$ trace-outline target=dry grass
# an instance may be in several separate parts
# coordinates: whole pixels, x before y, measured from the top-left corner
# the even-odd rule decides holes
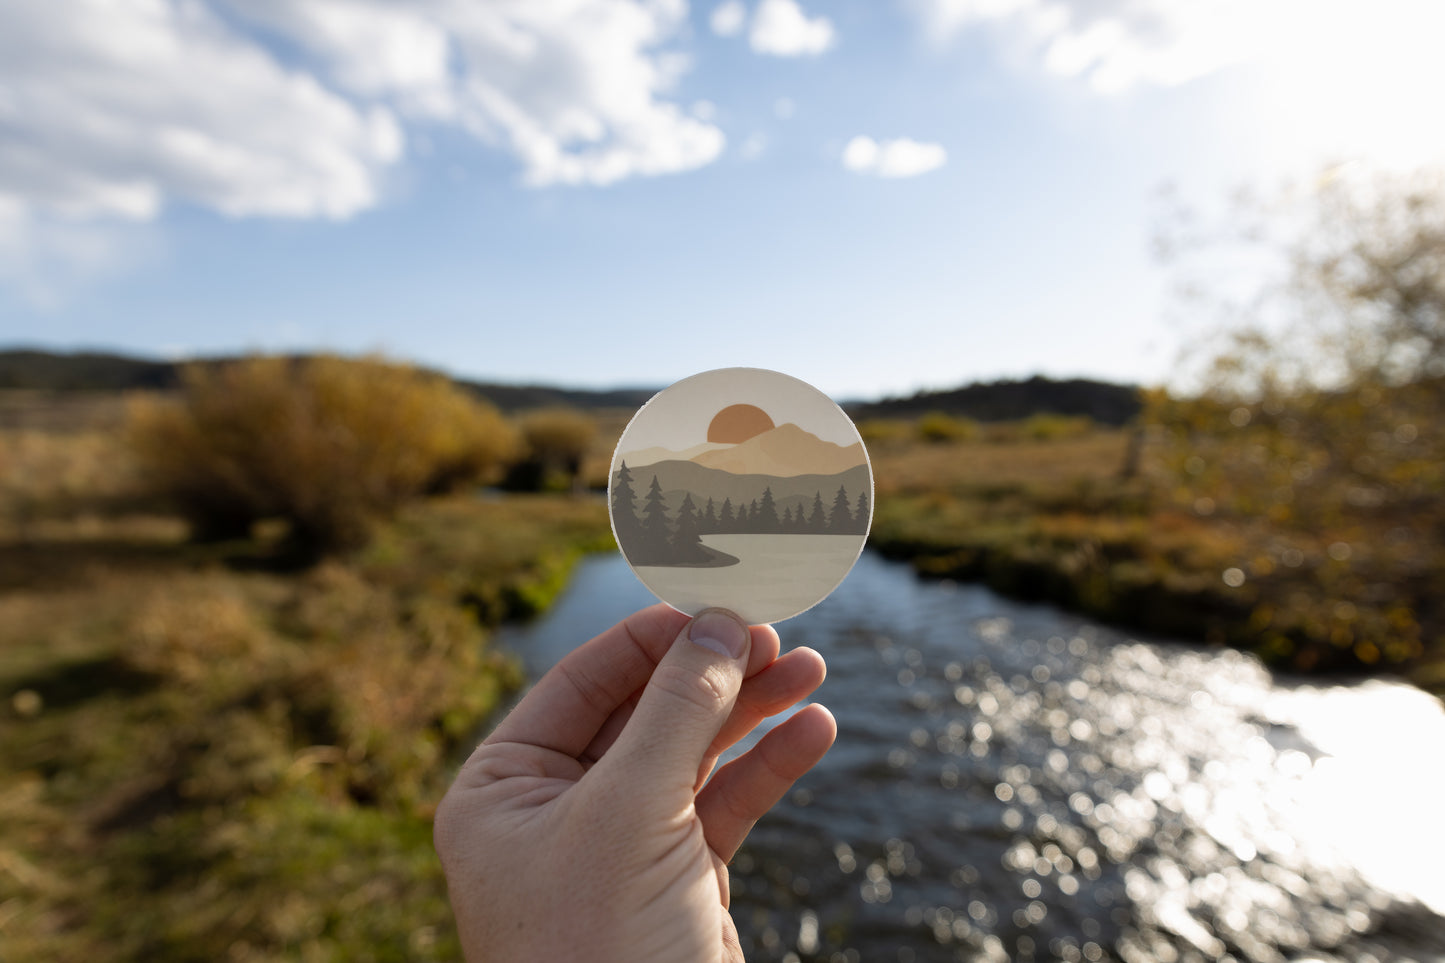
[[[128,398],[123,393],[107,392],[51,392],[0,389],[0,430],[33,432],[49,434],[69,434],[115,430],[124,423]]]
[[[409,503],[354,557],[296,571],[283,545],[284,526],[261,525],[250,539],[200,546],[187,540],[184,521],[127,503],[126,452],[113,433],[11,429],[0,434],[0,450],[9,460],[0,519],[0,960],[450,960],[458,956],[441,876],[430,846],[430,814],[458,753],[507,686],[516,683],[515,668],[486,648],[489,628],[502,618],[537,611],[557,592],[579,552],[611,543],[602,499],[455,496]]]
[[[1070,486],[1082,481],[1105,481],[1120,475],[1128,446],[1128,432],[1115,429],[1054,441],[963,441],[938,444],[883,444],[869,450],[879,495],[1006,486]]]

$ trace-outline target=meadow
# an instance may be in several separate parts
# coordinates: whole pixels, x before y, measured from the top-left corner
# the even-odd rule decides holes
[[[1356,675],[1391,672],[1435,692],[1445,691],[1445,617],[1435,591],[1445,580],[1445,553],[1441,553],[1442,498],[1433,444],[1395,413],[1379,412],[1391,433],[1351,423],[1309,440],[1278,411],[1271,426],[1261,412],[1203,401],[1177,402],[1161,396],[1128,428],[1087,427],[1038,440],[1022,425],[1000,425],[948,438],[862,426],[876,437],[871,449],[879,493],[870,546],[888,556],[909,559],[925,575],[985,582],[1005,594],[1059,604],[1111,623],[1173,638],[1246,649],[1273,667],[1295,672]],[[1375,447],[1369,471],[1388,477],[1362,477],[1358,460],[1339,457],[1350,444]]]
[[[156,471],[155,448],[136,443],[135,427],[178,399],[35,393],[0,398],[0,960],[441,960],[458,958],[441,872],[430,847],[430,816],[451,774],[500,700],[522,681],[514,661],[488,646],[497,626],[545,609],[582,553],[613,548],[602,487],[612,446],[630,412],[553,412],[481,420],[506,441],[449,487],[419,468],[405,496],[348,500],[362,514],[307,522],[315,499],[304,485],[252,504],[245,484],[220,501],[240,530],[205,532],[176,475]],[[1443,572],[1432,500],[1413,501],[1418,533],[1405,529],[1391,505],[1318,495],[1334,514],[1311,513],[1302,489],[1281,513],[1250,501],[1263,490],[1278,504],[1277,480],[1256,483],[1209,466],[1250,460],[1274,436],[1229,408],[1213,428],[1158,398],[1142,421],[1120,429],[1052,415],[989,425],[946,414],[861,422],[878,488],[871,546],[931,577],[982,580],[1005,592],[1080,609],[1105,620],[1204,644],[1241,646],[1290,671],[1403,674],[1438,692],[1444,684],[1439,607],[1431,595]],[[1390,436],[1405,462],[1419,439],[1402,431]],[[226,460],[210,461],[211,480],[229,478]],[[391,475],[370,490],[402,491]],[[326,479],[372,477],[357,467]],[[277,372],[253,374],[273,392]],[[326,432],[291,439],[304,448]],[[250,434],[219,432],[237,446]],[[213,484],[202,507],[220,504]]]
[[[152,491],[120,426],[126,418],[122,398],[8,398],[10,426],[0,432],[4,488],[0,552],[0,960],[453,960],[459,956],[431,839],[431,811],[490,711],[521,681],[514,661],[488,649],[496,625],[545,608],[579,554],[612,545],[603,499],[526,494],[482,498],[470,492],[413,500],[375,525],[364,547],[318,559],[297,552],[283,522],[262,522],[246,537],[196,543],[187,524]]]

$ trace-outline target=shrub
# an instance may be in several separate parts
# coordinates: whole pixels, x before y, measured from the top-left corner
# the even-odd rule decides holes
[[[1050,441],[1081,437],[1090,433],[1095,428],[1092,420],[1086,416],[1069,416],[1043,413],[1030,416],[1020,424],[1020,431],[1023,437],[1029,440]]]
[[[179,398],[141,400],[131,407],[128,433],[147,477],[190,521],[194,535],[202,539],[246,535],[256,520],[284,518],[298,546],[317,553],[352,548],[364,542],[371,523],[409,499],[479,481],[513,453],[516,434],[496,410],[466,394],[440,376],[380,359],[254,357],[228,364],[188,367]]]
[[[514,465],[507,479],[508,488],[536,491],[555,489],[564,490],[578,486],[583,462],[597,430],[596,422],[584,413],[569,408],[558,407],[534,410],[521,417],[520,424],[526,455]]]
[[[902,445],[912,440],[914,432],[912,424],[908,420],[893,418],[867,418],[857,422],[856,427],[866,446],[870,448]]]
[[[918,420],[917,431],[920,439],[927,442],[936,443],[971,440],[979,435],[979,425],[971,419],[959,416],[952,416],[942,412],[934,411],[924,415]]]

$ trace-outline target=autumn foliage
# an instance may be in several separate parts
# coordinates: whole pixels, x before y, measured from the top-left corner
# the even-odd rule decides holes
[[[138,401],[130,412],[129,435],[148,479],[187,517],[197,538],[244,536],[259,519],[283,519],[298,545],[322,552],[355,547],[364,541],[371,523],[416,496],[453,489],[485,478],[513,453],[517,443],[514,430],[495,409],[467,394],[442,377],[381,359],[255,357],[224,365],[193,366],[187,370],[179,397]]]

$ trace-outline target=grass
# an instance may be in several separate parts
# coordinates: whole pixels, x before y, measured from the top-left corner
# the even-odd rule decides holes
[[[909,559],[922,574],[982,581],[1015,596],[1053,601],[1112,623],[1180,638],[1247,648],[1273,665],[1304,672],[1397,672],[1436,692],[1445,691],[1445,631],[1435,589],[1445,578],[1445,555],[1404,533],[1395,519],[1366,512],[1341,513],[1327,525],[1305,525],[1274,513],[1224,512],[1180,485],[1148,443],[1137,454],[1138,472],[1124,472],[1135,441],[1127,431],[1101,430],[1044,441],[983,439],[922,445],[901,432],[872,450],[879,495],[870,545],[892,557]]]
[[[581,552],[611,545],[603,500],[537,496],[451,497],[406,506],[360,554],[298,569],[279,532],[261,527],[252,538],[210,545],[190,544],[183,524],[164,514],[123,510],[81,471],[66,502],[45,499],[41,484],[0,501],[0,960],[455,960],[459,955],[442,877],[430,845],[430,817],[455,763],[492,707],[520,679],[515,665],[486,646],[492,626],[545,608]],[[94,433],[19,437],[0,435],[0,451],[43,449],[60,464],[125,466],[125,452]]]
[[[71,406],[0,401],[0,676],[0,960],[326,961],[451,960],[459,957],[441,875],[430,846],[430,819],[456,758],[519,673],[486,645],[493,626],[546,608],[582,552],[611,547],[604,499],[542,495],[454,496],[409,504],[377,528],[364,550],[314,565],[290,552],[283,525],[256,525],[249,537],[201,545],[139,485],[133,460],[106,419],[120,409],[95,399]],[[1445,576],[1439,548],[1386,518],[1346,511],[1319,526],[1202,497],[1131,433],[1056,419],[1007,425],[864,423],[878,488],[872,545],[930,575],[982,580],[1008,593],[1058,602],[1124,625],[1255,650],[1274,664],[1305,670],[1408,671],[1419,684],[1445,691],[1437,588]],[[600,416],[581,473],[593,488],[604,487],[612,448],[631,412]]]

